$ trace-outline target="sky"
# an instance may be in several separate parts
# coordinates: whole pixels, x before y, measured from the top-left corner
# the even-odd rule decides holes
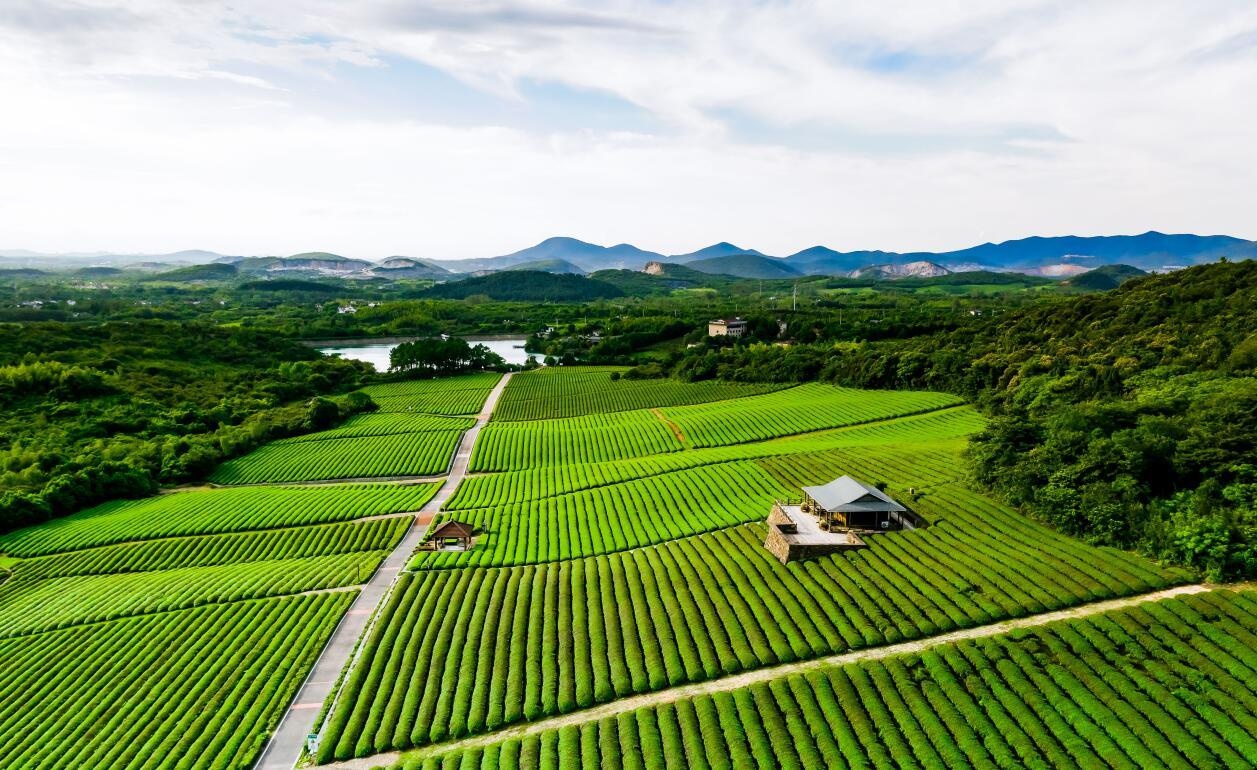
[[[155,253],[200,247],[228,254],[285,254],[317,249],[372,259],[393,255],[459,259],[508,253],[554,235],[680,254],[720,240],[782,256],[820,243],[837,249],[942,250],[1033,235],[1191,232],[1257,238],[1257,4],[1249,0],[846,0],[842,2],[627,0],[601,2],[442,0],[0,0],[0,249]]]

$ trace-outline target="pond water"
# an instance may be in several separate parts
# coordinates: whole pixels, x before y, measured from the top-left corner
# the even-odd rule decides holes
[[[332,347],[319,347],[319,351],[325,354],[339,354],[344,358],[364,361],[373,365],[377,371],[383,372],[388,370],[390,361],[390,353],[400,342],[389,342],[385,343],[363,344]],[[496,338],[480,338],[469,336],[464,339],[473,345],[482,344],[503,358],[508,364],[523,365],[529,355],[523,349],[526,337]]]

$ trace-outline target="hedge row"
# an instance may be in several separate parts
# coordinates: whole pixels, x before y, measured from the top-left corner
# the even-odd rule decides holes
[[[732,768],[1000,768],[1004,767],[1237,768],[1257,767],[1256,670],[1257,601],[1252,593],[1217,592],[986,639],[936,647],[923,653],[834,667],[723,692],[689,698],[458,752],[402,760],[395,770],[489,770],[518,767],[566,770],[605,768],[724,770]]]
[[[0,641],[0,766],[156,770],[191,768],[225,770],[251,766],[311,664],[354,596],[347,592],[223,604],[126,619]]]
[[[403,579],[347,683],[331,722],[321,759],[342,759],[424,744],[582,708],[635,693],[652,691],[774,664],[921,637],[1102,598],[1141,592],[1166,585],[1176,578],[1056,535],[1008,513],[982,537],[948,525],[871,539],[868,550],[781,566],[762,546],[767,529],[757,523],[605,556],[512,568],[425,571]]]

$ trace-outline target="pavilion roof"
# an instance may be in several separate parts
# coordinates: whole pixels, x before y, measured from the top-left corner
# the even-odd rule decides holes
[[[877,488],[855,479],[847,474],[824,485],[803,487],[803,491],[822,508],[829,512],[853,513],[858,512],[905,512],[906,508],[901,505]]]
[[[432,539],[447,538],[472,537],[474,533],[474,525],[472,524],[455,520],[447,520],[439,525],[429,534]]]

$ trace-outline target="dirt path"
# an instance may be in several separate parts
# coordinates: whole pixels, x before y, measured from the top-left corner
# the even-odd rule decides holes
[[[999,635],[1018,629],[1031,628],[1057,621],[1089,616],[1149,602],[1221,588],[1194,583],[1140,595],[1091,603],[1060,610],[960,630],[921,639],[758,669],[707,681],[624,698],[587,709],[460,740],[446,742],[406,752],[391,752],[319,766],[328,770],[366,770],[393,765],[403,759],[421,758],[450,751],[484,746],[511,738],[520,738],[552,729],[594,721],[647,707],[655,706],[701,695],[727,691],[831,666],[848,664],[919,652],[938,645]]]
[[[680,444],[684,447],[689,447],[679,426],[668,419],[659,408],[654,408],[649,411],[669,429]]]
[[[384,606],[396,583],[427,530],[427,525],[465,477],[473,446],[480,430],[487,422],[512,374],[502,376],[487,398],[473,426],[465,432],[450,465],[449,473],[434,496],[416,514],[416,520],[403,538],[361,590],[354,602],[342,618],[254,766],[255,770],[290,770],[300,760],[308,734],[312,733],[323,704],[331,694],[347,664],[357,660],[359,640],[369,634],[379,608]]]

